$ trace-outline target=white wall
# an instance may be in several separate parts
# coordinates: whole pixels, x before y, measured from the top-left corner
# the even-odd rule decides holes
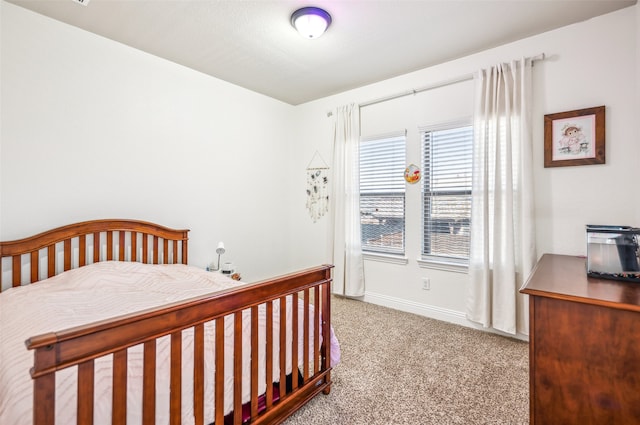
[[[289,221],[286,206],[289,202],[291,106],[15,6],[2,1],[2,75],[0,161],[0,240],[18,239],[62,224],[98,218],[137,218],[177,228],[190,228],[190,263],[203,267],[214,258],[217,242],[223,240],[228,250],[222,261],[234,261],[245,280],[255,280],[289,271]]]
[[[360,103],[451,79],[503,61],[545,53],[548,59],[536,64],[533,71],[534,165],[538,256],[548,253],[584,255],[586,250],[584,225],[588,223],[640,225],[639,201],[636,195],[640,153],[638,118],[640,110],[638,98],[638,5],[610,14],[453,61],[302,105],[296,111],[301,133],[312,146],[330,156],[333,119],[326,119],[326,111],[347,103]],[[410,233],[407,237],[407,256],[409,261],[406,266],[366,260],[367,300],[455,322],[466,324],[464,317],[468,275],[420,268],[416,261],[419,254],[419,238]],[[547,114],[597,106],[606,105],[606,164],[545,169],[543,165],[543,116]],[[429,122],[455,118],[472,105],[473,83],[460,84],[389,102],[380,107],[367,107],[362,110],[362,129],[365,134],[397,130],[400,118]],[[327,231],[328,219],[315,225],[302,214],[294,224],[293,234],[323,235]],[[407,225],[419,223],[420,212],[415,187],[408,187],[407,206],[416,210],[407,214]],[[327,259],[327,247],[318,242],[305,256],[304,262],[312,263]],[[417,131],[409,127],[408,163],[417,161]],[[296,146],[295,156],[309,156],[309,146]],[[421,277],[431,277],[431,291],[421,290]],[[303,197],[302,191],[295,191],[295,196]],[[293,204],[299,204],[302,200],[293,198]],[[423,117],[415,117],[418,108]]]
[[[539,252],[557,252],[571,254],[585,254],[584,225],[588,223],[640,225],[636,218],[633,202],[625,202],[634,191],[632,183],[637,177],[639,145],[637,127],[633,124],[638,118],[638,101],[633,95],[637,85],[637,6],[574,26],[560,32],[565,37],[555,37],[552,32],[538,38],[549,45],[553,56],[542,68],[534,113],[543,114],[606,104],[606,165],[538,169],[536,183]],[[538,150],[536,164],[542,163],[542,150]],[[539,137],[543,137],[542,128],[538,127]]]

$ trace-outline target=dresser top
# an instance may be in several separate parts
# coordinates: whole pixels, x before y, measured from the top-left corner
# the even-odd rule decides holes
[[[537,264],[528,280],[522,288],[520,292],[527,294],[552,298],[569,300],[591,304],[600,305],[621,309],[640,311],[640,284],[638,283],[588,277],[586,273],[586,259],[582,257],[552,254],[544,254]]]

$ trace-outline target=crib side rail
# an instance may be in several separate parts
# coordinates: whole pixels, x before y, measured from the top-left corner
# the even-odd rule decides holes
[[[263,303],[267,311],[267,330],[272,319],[274,301],[279,300],[280,304],[289,296],[293,305],[291,318],[286,318],[286,309],[280,309],[280,332],[267,332],[266,350],[273,350],[273,339],[279,338],[283,347],[286,322],[292,320],[292,329],[304,329],[301,333],[293,332],[291,350],[292,364],[298,364],[298,358],[303,358],[302,383],[294,378],[292,389],[286,389],[281,375],[278,391],[274,391],[272,382],[279,380],[269,374],[273,372],[272,355],[266,355],[266,410],[261,411],[258,406],[258,371],[257,356],[251,356],[251,392],[250,413],[253,423],[279,423],[319,391],[328,391],[330,384],[330,298],[331,266],[321,266],[255,284],[200,297],[151,310],[60,332],[34,336],[26,342],[28,348],[34,351],[34,366],[30,372],[34,381],[34,425],[54,425],[56,371],[77,365],[78,387],[77,423],[90,424],[93,420],[93,387],[94,359],[113,353],[113,382],[112,423],[124,423],[126,419],[127,389],[127,349],[140,344],[144,346],[143,405],[143,423],[155,423],[155,363],[156,339],[170,335],[170,378],[171,392],[170,413],[171,423],[180,423],[181,393],[182,331],[189,328],[194,329],[194,350],[193,403],[197,425],[204,423],[204,408],[203,377],[204,324],[213,320],[216,324],[215,348],[216,370],[224,370],[224,343],[224,319],[231,314],[235,318],[234,333],[234,423],[242,423],[241,391],[242,349],[257,353],[257,307]],[[243,330],[242,313],[245,309],[251,312],[251,346],[245,347],[240,343]],[[215,376],[215,406],[223,406],[224,372]],[[308,330],[314,326],[322,332],[322,345],[316,330],[312,341]],[[223,423],[223,408],[216,408],[216,423]],[[298,340],[305,341],[303,353],[298,352]],[[281,349],[278,355],[282,366],[286,350]],[[311,304],[315,307],[312,317],[307,313]],[[304,314],[298,315],[298,302],[303,307]],[[273,397],[274,393],[280,394],[278,400]],[[306,352],[311,345],[313,353]]]

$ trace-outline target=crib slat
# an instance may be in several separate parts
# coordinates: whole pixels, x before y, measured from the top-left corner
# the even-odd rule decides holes
[[[159,252],[158,243],[158,236],[153,235],[153,264],[158,264],[158,259],[159,255],[158,250]]]
[[[194,327],[194,409],[194,413],[195,425],[204,425],[204,324],[199,324]]]
[[[322,318],[323,324],[322,328],[323,334],[323,340],[322,345],[326,348],[321,352],[323,353],[321,366],[323,370],[327,370],[326,377],[326,382],[331,382],[330,369],[331,360],[330,339],[330,327],[326,325],[326,318],[331,317],[330,296],[330,289],[327,283],[321,285],[322,299]],[[323,394],[328,394],[330,390],[330,387],[323,389]]]
[[[131,249],[131,261],[136,263],[137,259],[137,232],[133,231],[131,233],[131,243],[130,241]]]
[[[31,268],[31,283],[36,282],[39,280],[39,256],[38,251],[33,251],[31,254],[31,260],[30,258]]]
[[[113,358],[113,372],[112,415],[112,425],[126,425],[127,391],[127,351],[124,349],[114,353]]]
[[[100,261],[100,233],[96,231],[93,235],[93,262],[96,263]]]
[[[321,303],[319,287],[317,285],[314,289],[314,299],[315,303],[314,314],[314,357],[313,355],[314,363],[314,375],[318,373],[320,369],[319,358],[320,342],[319,344],[320,332],[320,303]]]
[[[284,397],[286,390],[286,321],[287,316],[286,311],[286,297],[280,297],[280,332],[279,336],[280,340],[279,351],[280,369],[279,390],[280,394],[280,398]]]
[[[158,249],[159,241],[158,237],[154,236],[152,236],[150,240],[151,240],[150,247],[150,257],[151,255],[150,262],[152,264],[157,264],[159,263],[158,258]]]
[[[309,340],[310,336],[309,325],[309,290],[305,288],[304,293],[304,305],[303,312],[304,310],[303,327],[303,382],[306,383],[309,378]],[[314,335],[318,331],[314,329]]]
[[[67,271],[71,269],[71,240],[69,239],[65,239],[63,243],[64,269],[64,271]]]
[[[170,263],[169,258],[169,240],[165,239],[163,241],[164,248],[163,251],[163,256],[162,263],[164,264],[168,264]]]
[[[258,413],[258,337],[259,339],[258,330],[258,307],[254,305],[251,309],[251,387],[251,418],[255,418]]]
[[[113,231],[107,231],[107,257],[107,261],[109,261],[113,260]]]
[[[78,365],[78,388],[77,392],[78,396],[77,407],[77,423],[80,425],[92,425],[94,416],[94,363],[93,359]]]
[[[242,421],[242,348],[242,341],[243,337],[242,330],[242,311],[238,311],[234,313],[234,395],[234,408],[233,417],[234,425],[241,425]]]
[[[224,420],[224,333],[225,321],[224,316],[215,320],[216,335],[215,338],[215,396],[215,424],[223,424]]]
[[[143,425],[155,425],[156,403],[156,394],[155,390],[156,386],[156,340],[151,340],[144,343],[144,355],[143,378]]]
[[[79,266],[81,267],[86,265],[86,235],[80,235],[79,238]]]
[[[182,259],[181,257],[182,264],[188,264],[188,241],[186,240],[182,240],[182,250],[181,248]]]
[[[15,287],[20,286],[21,282],[21,256],[19,255],[14,255],[12,258],[12,278],[13,280],[12,285]]]
[[[295,390],[298,388],[298,376],[297,372],[298,362],[299,336],[298,313],[298,293],[294,293],[292,296],[292,368],[291,372],[292,382],[292,389]]]
[[[55,251],[55,244],[48,246],[48,251],[47,255],[48,259],[48,274],[47,272],[48,277],[53,277],[56,273]]]
[[[171,349],[170,372],[170,389],[171,393],[170,404],[170,425],[180,425],[181,419],[181,405],[182,401],[181,384],[182,378],[181,374],[182,358],[182,335],[180,331],[171,334]]]
[[[147,234],[143,234],[142,236],[143,246],[143,250],[142,254],[143,258],[142,257],[142,262],[146,264],[148,263],[148,236]]]
[[[273,302],[269,300],[266,304],[266,342],[265,346],[266,360],[266,408],[269,409],[273,403],[273,331]]]
[[[119,231],[119,261],[125,261],[125,242],[126,232],[122,231]]]

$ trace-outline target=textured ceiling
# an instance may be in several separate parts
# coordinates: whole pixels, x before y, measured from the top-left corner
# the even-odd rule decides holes
[[[6,0],[12,3],[246,88],[295,105],[420,69],[633,5],[638,0],[512,0],[498,1],[476,0],[320,0],[310,3],[294,0],[235,1],[145,0],[91,0],[85,7],[70,0]],[[333,23],[326,34],[315,40],[304,39],[295,32],[289,21],[292,11],[307,5],[322,6],[332,15]]]

